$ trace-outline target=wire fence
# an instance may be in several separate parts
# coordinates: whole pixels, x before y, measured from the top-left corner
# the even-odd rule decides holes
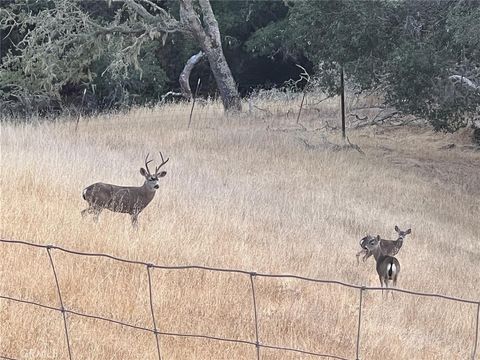
[[[59,312],[63,315],[63,323],[65,338],[65,346],[67,350],[69,360],[74,360],[74,353],[69,333],[67,314],[98,320],[119,325],[153,334],[156,342],[156,353],[159,360],[163,360],[167,357],[161,354],[161,336],[212,340],[222,342],[250,345],[256,348],[256,359],[261,360],[261,348],[290,352],[324,358],[343,360],[351,360],[344,357],[331,354],[320,353],[296,348],[267,344],[260,341],[259,332],[259,324],[255,282],[256,278],[294,279],[312,283],[331,284],[358,290],[358,316],[355,353],[355,360],[360,360],[360,346],[362,318],[363,295],[365,291],[382,291],[382,287],[369,287],[350,284],[339,281],[319,279],[287,274],[271,274],[254,272],[242,270],[193,265],[177,266],[163,266],[145,262],[125,259],[106,254],[75,251],[52,245],[43,245],[17,240],[0,239],[0,243],[15,244],[46,250],[53,275],[58,299],[59,307],[47,305],[32,301],[15,298],[4,294],[0,294],[0,299],[13,302],[20,303]],[[160,331],[157,327],[154,310],[154,301],[152,293],[151,269],[176,270],[194,269],[220,273],[228,273],[248,277],[251,286],[252,306],[255,334],[255,340],[242,340],[199,334],[191,334]],[[149,303],[152,321],[152,327],[148,328],[100,316],[82,313],[74,310],[65,308],[59,283],[56,269],[52,254],[53,250],[65,253],[89,257],[106,258],[118,262],[143,266],[147,274],[148,284]],[[474,341],[472,348],[472,359],[476,360],[479,333],[480,311],[480,301],[470,300],[446,295],[418,292],[391,287],[391,291],[424,297],[437,298],[476,306],[475,330]],[[13,360],[20,360],[5,354],[0,354],[0,359]]]

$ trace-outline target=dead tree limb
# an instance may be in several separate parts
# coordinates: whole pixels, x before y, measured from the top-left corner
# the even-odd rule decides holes
[[[179,96],[177,97],[183,96],[182,94],[177,92],[170,91],[161,96],[161,104],[164,104],[166,101],[167,97],[171,96],[172,97]]]
[[[316,101],[309,101],[309,106],[316,105],[317,105],[325,101],[334,97],[334,95],[328,95],[328,96],[315,102]]]
[[[467,78],[460,75],[452,75],[448,78],[454,83],[459,83],[463,85],[465,85],[469,88],[473,90],[478,90],[480,89],[480,85],[476,85],[473,81]]]
[[[364,117],[360,117],[359,115],[355,113],[352,113],[348,115],[352,115],[355,116],[356,119],[360,121],[363,121],[368,120],[368,116],[365,115]]]
[[[358,145],[351,143],[347,136],[344,144],[337,144],[330,141],[324,136],[321,136],[321,142],[314,144],[310,143],[306,138],[297,137],[298,140],[303,143],[303,144],[307,150],[329,150],[335,152],[354,150],[358,152],[363,155],[366,155],[363,151]]]
[[[295,82],[295,86],[296,85],[301,81],[305,80],[306,84],[303,90],[303,93],[300,108],[297,117],[296,123],[299,124],[299,121],[303,106],[307,90],[308,85],[310,84],[310,80],[311,78],[309,74],[306,70],[305,68],[298,64],[294,64],[303,71],[300,75],[300,79]]]
[[[201,51],[191,57],[190,57],[181,73],[179,77],[179,81],[181,89],[182,96],[188,100],[192,99],[192,93],[189,81],[190,76],[191,72],[196,64],[201,60],[204,55],[203,51]]]

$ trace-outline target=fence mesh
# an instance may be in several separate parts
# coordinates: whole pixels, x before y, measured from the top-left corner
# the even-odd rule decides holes
[[[261,342],[259,334],[259,323],[255,285],[255,278],[294,279],[307,282],[337,285],[358,290],[359,294],[357,329],[355,347],[355,360],[360,360],[360,348],[362,315],[363,295],[365,291],[382,291],[382,287],[370,287],[355,285],[333,280],[318,279],[295,275],[285,274],[269,274],[235,269],[219,268],[195,265],[173,266],[165,266],[139,261],[125,259],[107,254],[76,251],[53,245],[43,245],[17,240],[0,239],[0,243],[15,244],[35,248],[46,251],[49,259],[58,297],[59,307],[47,305],[32,301],[12,297],[5,294],[0,294],[0,299],[13,302],[25,304],[62,313],[66,347],[69,360],[75,359],[68,329],[68,314],[102,321],[123,326],[151,334],[155,337],[156,349],[152,349],[157,355],[159,360],[167,359],[161,353],[161,337],[165,336],[170,337],[191,338],[249,345],[256,348],[256,359],[261,360],[261,348],[290,352],[323,358],[343,360],[351,360],[344,357],[283,346],[274,345]],[[254,322],[255,340],[248,340],[234,339],[203,334],[194,334],[167,332],[158,329],[154,310],[153,287],[151,273],[151,269],[177,270],[194,269],[220,273],[230,273],[248,277],[251,286],[252,308]],[[150,311],[152,319],[152,327],[148,328],[101,316],[88,314],[65,308],[54,261],[52,255],[52,251],[88,257],[107,258],[114,261],[127,264],[132,264],[145,267],[147,273]],[[479,331],[480,313],[480,301],[459,298],[445,295],[419,292],[392,287],[391,291],[424,297],[437,298],[460,303],[473,304],[476,308],[474,343],[472,347],[472,359],[476,360]],[[0,354],[0,359],[13,360],[20,360],[5,354]]]

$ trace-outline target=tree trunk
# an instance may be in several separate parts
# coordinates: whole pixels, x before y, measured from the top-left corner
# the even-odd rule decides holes
[[[211,70],[215,78],[220,95],[224,108],[228,111],[230,110],[241,111],[241,103],[239,94],[237,90],[236,84],[229,67],[224,56],[222,48],[217,48],[203,49],[208,59]]]
[[[241,100],[237,89],[236,84],[223,52],[218,24],[212,10],[209,0],[197,0],[200,6],[203,24],[193,6],[193,0],[180,0],[180,16],[182,24],[189,29],[193,36],[197,41],[203,51],[206,55],[212,72],[215,78],[224,107],[226,111],[241,111]]]

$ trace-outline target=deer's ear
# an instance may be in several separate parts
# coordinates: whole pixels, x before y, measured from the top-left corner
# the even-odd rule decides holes
[[[395,226],[395,231],[397,232],[401,231],[400,230],[396,224]]]
[[[377,235],[376,239],[379,243],[381,239],[380,235]]]
[[[167,173],[166,171],[163,171],[159,173],[158,175],[159,179],[160,177],[164,177]]]
[[[410,228],[404,232],[406,233],[404,234],[410,234],[411,233],[411,229]]]
[[[143,168],[140,169],[140,174],[145,177],[148,175],[146,170]]]

